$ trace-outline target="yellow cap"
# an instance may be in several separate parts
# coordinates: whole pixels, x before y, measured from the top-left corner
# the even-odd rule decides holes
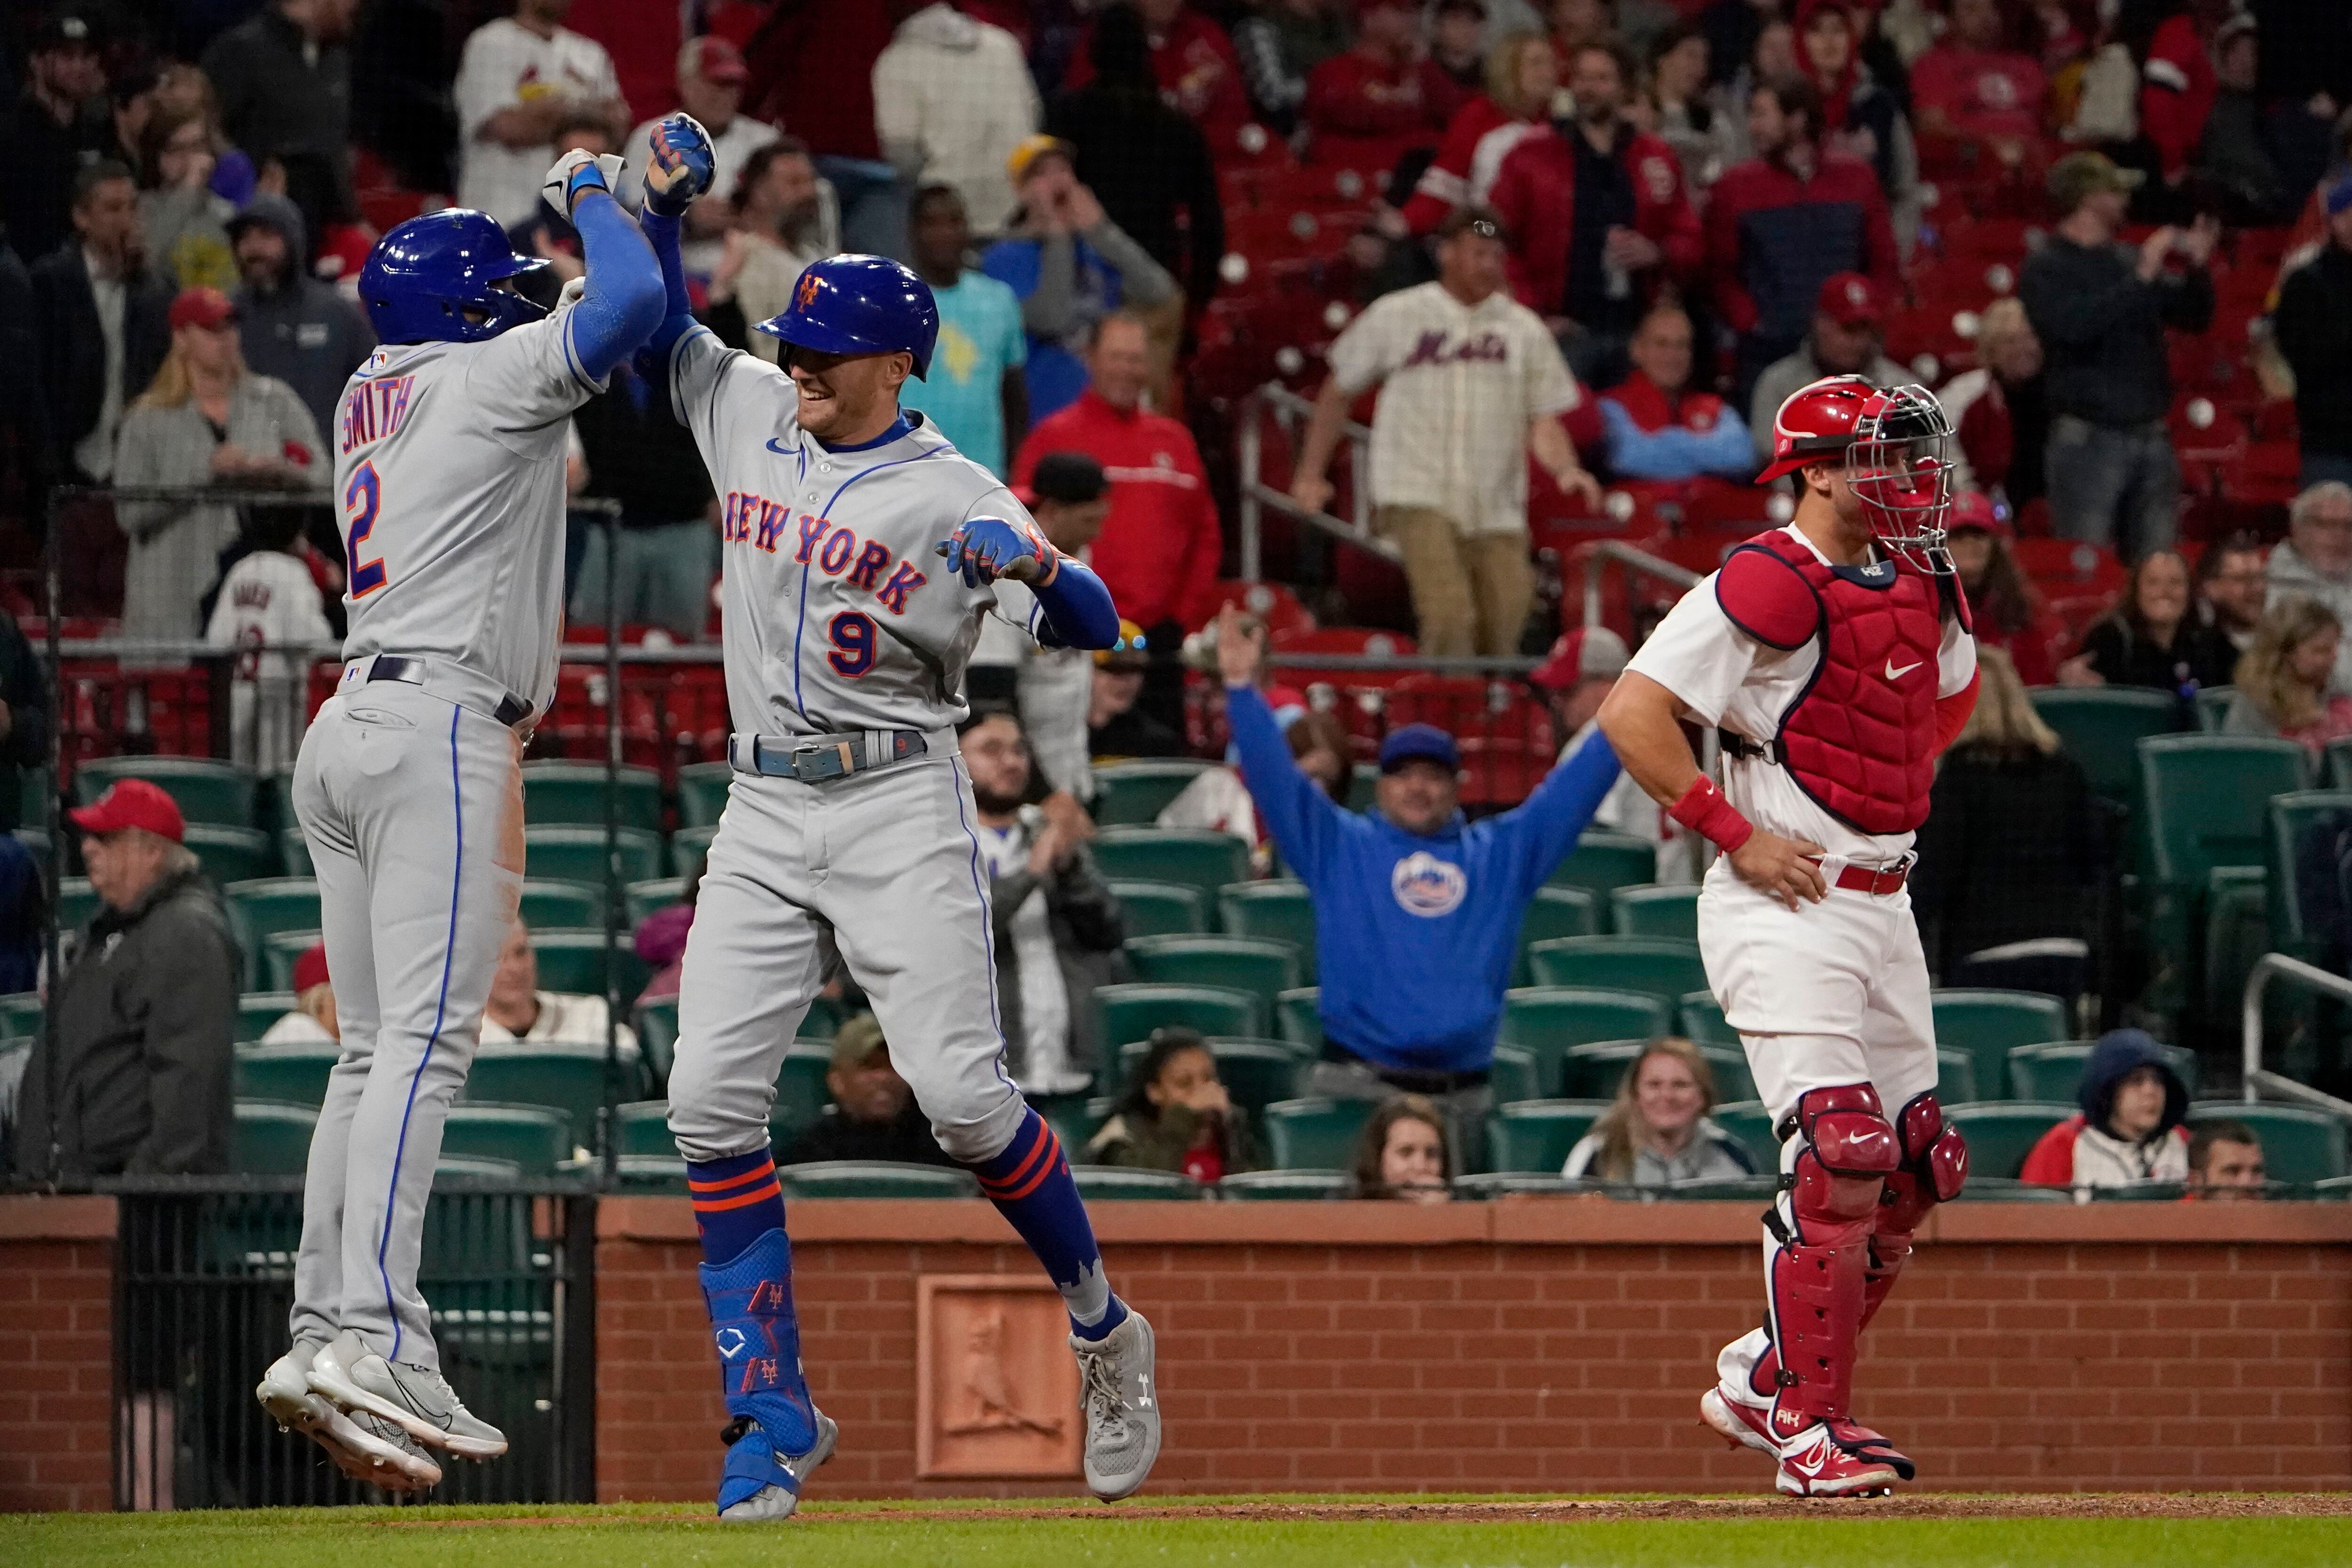
[[[1042,133],[1030,135],[1019,142],[1007,157],[1005,167],[1009,180],[1016,186],[1023,181],[1037,159],[1049,153],[1056,154],[1075,162],[1075,150],[1072,144],[1063,139]]]
[[[1119,624],[1119,637],[1110,647],[1095,651],[1094,657],[1097,667],[1142,668],[1149,661],[1149,650],[1144,631],[1136,622],[1122,619]]]

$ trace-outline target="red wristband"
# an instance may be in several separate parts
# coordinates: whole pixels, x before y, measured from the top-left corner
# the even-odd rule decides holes
[[[1735,852],[1753,835],[1755,826],[1729,803],[1711,779],[1702,774],[1669,810],[1670,818],[1712,841],[1727,854]]]

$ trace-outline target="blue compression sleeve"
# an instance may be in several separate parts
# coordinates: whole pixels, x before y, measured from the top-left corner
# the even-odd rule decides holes
[[[663,307],[662,279],[655,256],[632,218],[608,193],[583,193],[573,213],[574,225],[581,235],[588,274],[589,290],[572,311],[571,331],[574,356],[590,379],[601,383],[616,366],[636,350],[661,322]]]
[[[1040,640],[1045,645],[1092,650],[1110,647],[1119,636],[1119,616],[1108,589],[1091,570],[1073,558],[1064,557],[1051,582],[1034,591],[1045,622]]]
[[[666,357],[677,340],[696,324],[684,274],[680,250],[681,217],[663,214],[647,208],[639,214],[638,225],[657,259],[665,292],[666,312],[646,346],[650,352]]]

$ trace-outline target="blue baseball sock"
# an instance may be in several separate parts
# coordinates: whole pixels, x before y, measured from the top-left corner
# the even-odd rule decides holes
[[[706,1262],[715,1266],[729,1264],[768,1230],[784,1228],[784,1209],[771,1150],[764,1146],[754,1152],[708,1162],[688,1162],[688,1188]]]
[[[1126,1321],[1127,1308],[1109,1291],[1090,1222],[1055,1134],[1032,1108],[1011,1143],[998,1156],[971,1166],[985,1193],[1035,1254],[1064,1297],[1075,1333],[1083,1339],[1101,1340]]]

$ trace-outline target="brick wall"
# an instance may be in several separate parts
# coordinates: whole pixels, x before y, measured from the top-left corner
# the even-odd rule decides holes
[[[116,1206],[110,1197],[0,1198],[0,1511],[103,1510],[112,1506],[110,1465],[110,1302]]]
[[[1755,1213],[1750,1204],[1645,1206],[1538,1198],[1426,1210],[1381,1205],[1103,1205],[1095,1210],[1113,1281],[1158,1327],[1169,1437],[1155,1490],[1757,1490],[1769,1484],[1765,1463],[1700,1429],[1695,1407],[1720,1344],[1758,1319]],[[2352,1206],[1957,1206],[1936,1213],[1904,1282],[1873,1329],[1859,1379],[1862,1415],[1900,1438],[1923,1466],[1922,1484],[1960,1489],[2342,1488],[2352,1485]],[[1069,1490],[1072,1484],[915,1480],[915,1277],[1029,1270],[1035,1266],[991,1209],[974,1203],[798,1205],[792,1223],[806,1362],[819,1403],[843,1425],[843,1448],[815,1485],[818,1497]],[[684,1202],[646,1197],[603,1205],[599,1249],[599,1488],[606,1499],[702,1499],[714,1483],[724,1414],[694,1272],[698,1255]]]

